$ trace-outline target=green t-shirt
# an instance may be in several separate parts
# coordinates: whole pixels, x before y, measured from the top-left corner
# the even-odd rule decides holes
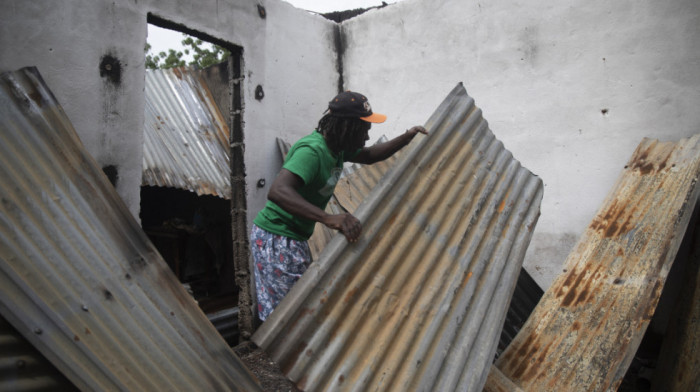
[[[343,151],[337,156],[333,154],[327,146],[323,135],[316,131],[302,138],[291,147],[282,167],[299,176],[305,184],[297,190],[303,198],[321,209],[325,208],[333,193],[343,168],[343,163],[352,158],[344,159]],[[268,200],[265,206],[258,214],[254,220],[254,224],[269,232],[299,240],[307,241],[312,234],[316,221],[297,217],[289,213],[273,202]]]

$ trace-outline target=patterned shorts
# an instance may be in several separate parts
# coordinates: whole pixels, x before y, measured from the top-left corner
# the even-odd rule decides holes
[[[307,242],[292,239],[284,236],[273,234],[253,225],[250,237],[251,251],[254,262],[254,270],[259,318],[264,321],[284,297],[294,284],[303,274],[312,261],[310,249]]]

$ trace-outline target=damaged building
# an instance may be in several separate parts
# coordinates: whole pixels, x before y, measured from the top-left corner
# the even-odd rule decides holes
[[[656,390],[697,390],[697,222],[700,104],[700,4],[694,1],[540,4],[410,0],[353,14],[351,19],[319,16],[279,1],[69,1],[0,2],[2,97],[1,324],[6,346],[0,389],[159,390],[266,390],[263,381],[235,346],[258,347],[278,365],[280,376],[303,390],[643,390],[646,381]],[[268,321],[257,325],[249,275],[248,229],[283,161],[280,147],[310,133],[334,94],[349,89],[363,92],[390,120],[371,129],[371,142],[401,134],[410,124],[425,124],[431,135],[382,166],[353,168],[338,186],[334,201],[357,214],[366,226],[365,239],[352,247],[340,236],[319,231],[316,262]],[[208,69],[145,70],[144,51],[149,23],[183,32],[227,48],[233,54],[227,62]]]

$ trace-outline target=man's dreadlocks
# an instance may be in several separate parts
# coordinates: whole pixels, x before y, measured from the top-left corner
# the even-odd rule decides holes
[[[325,137],[328,146],[335,154],[342,151],[353,152],[363,146],[367,136],[367,131],[371,128],[371,123],[363,121],[359,118],[351,117],[337,117],[330,114],[326,114],[320,120],[316,129]]]

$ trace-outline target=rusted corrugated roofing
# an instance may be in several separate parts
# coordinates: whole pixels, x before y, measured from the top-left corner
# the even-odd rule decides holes
[[[85,151],[74,129],[35,68],[27,68],[2,74],[0,92],[0,313],[73,383],[82,390],[242,390],[260,390],[257,382],[187,293],[146,236],[95,161]]]
[[[593,391],[616,390],[622,381],[654,312],[666,279],[697,201],[699,192],[697,182],[700,175],[700,135],[674,143],[644,139],[632,156],[614,187],[565,263],[564,272],[554,281],[522,329],[496,363],[498,369],[517,386],[527,391]]]
[[[229,129],[216,104],[205,82],[195,70],[184,67],[161,70],[146,70],[145,99],[144,155],[143,166],[143,185],[170,187],[192,191],[200,195],[212,195],[230,199],[230,166],[228,152]]]
[[[354,213],[359,205],[370,193],[380,180],[396,163],[401,151],[386,160],[370,165],[353,164],[345,168],[325,212],[333,214],[345,212]],[[501,333],[496,354],[499,355],[515,337],[543,295],[543,291],[532,278],[525,269],[521,268],[517,281],[508,309]],[[318,259],[321,252],[337,232],[317,222],[313,235],[308,240],[314,261]],[[284,159],[291,146],[288,142],[278,139],[278,145]],[[387,141],[387,137],[383,136],[376,142],[381,143]]]
[[[363,223],[363,235],[357,243],[349,244],[337,234],[279,306],[253,336],[253,341],[268,352],[289,378],[305,391],[346,390],[429,390],[450,391],[481,390],[496,349],[504,318],[539,211],[543,188],[541,180],[522,167],[493,135],[461,83],[446,98],[426,124],[431,135],[417,137],[390,171],[359,206],[355,214]]]

